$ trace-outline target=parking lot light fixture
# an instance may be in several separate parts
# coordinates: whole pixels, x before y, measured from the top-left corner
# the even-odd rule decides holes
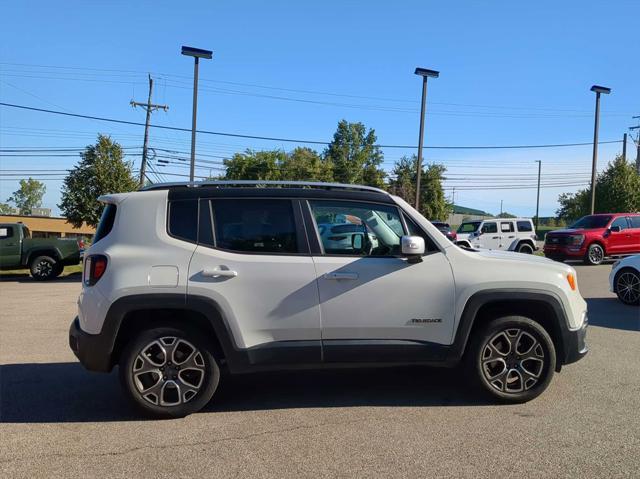
[[[193,99],[192,122],[191,154],[190,171],[189,181],[194,182],[195,166],[195,150],[196,128],[197,104],[198,79],[199,61],[200,58],[207,59],[211,59],[213,52],[208,50],[205,50],[187,46],[182,46],[181,53],[183,55],[194,57],[194,76]]]
[[[592,164],[591,187],[591,214],[594,214],[595,210],[595,197],[596,179],[597,163],[598,141],[600,106],[600,94],[610,94],[611,89],[607,87],[597,85],[593,85],[590,90],[596,93],[595,117],[594,124],[594,132],[593,149]]]
[[[440,77],[438,71],[417,67],[414,73],[417,75],[422,76],[423,80],[422,90],[421,111],[420,117],[419,138],[417,166],[416,193],[415,208],[419,210],[420,194],[420,186],[422,167],[424,132],[424,124],[426,109],[427,85],[427,81],[429,77],[436,78]]]

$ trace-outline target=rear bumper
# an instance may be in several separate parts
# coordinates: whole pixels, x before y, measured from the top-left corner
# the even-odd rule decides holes
[[[111,350],[110,343],[106,342],[104,336],[99,334],[95,335],[89,334],[82,330],[79,323],[77,316],[70,325],[69,334],[69,346],[82,365],[88,370],[102,372],[108,372],[112,369],[111,358]]]
[[[588,326],[588,318],[585,314],[585,319],[581,328],[573,331],[567,329],[564,333],[564,342],[565,356],[563,364],[571,364],[583,358],[588,352],[588,346],[586,342],[586,338]]]

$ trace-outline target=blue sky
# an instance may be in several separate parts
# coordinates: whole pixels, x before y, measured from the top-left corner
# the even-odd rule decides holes
[[[417,65],[442,71],[440,78],[429,82],[426,146],[503,145],[589,142],[592,138],[594,94],[588,90],[593,83],[611,87],[614,93],[603,98],[600,140],[619,140],[640,110],[637,20],[640,16],[640,1],[599,2],[585,1],[492,2],[374,1],[271,2],[191,1],[186,8],[178,2],[64,2],[5,2],[0,23],[0,102],[144,122],[144,111],[129,107],[130,99],[146,100],[148,71],[155,78],[154,102],[169,104],[170,111],[154,113],[153,123],[190,128],[192,60],[180,55],[181,44],[214,50],[214,59],[201,64],[198,128],[207,130],[325,141],[329,141],[339,120],[361,121],[375,130],[380,144],[417,144],[421,80],[412,73]],[[457,186],[456,203],[497,213],[503,199],[505,210],[523,215],[535,214],[535,189],[483,190],[477,188],[518,174],[512,185],[535,183],[536,159],[543,160],[543,182],[561,184],[585,182],[590,172],[591,150],[590,146],[539,150],[426,150],[425,159],[446,164],[449,174],[448,187]],[[42,114],[0,107],[0,147],[81,147],[92,142],[98,132],[108,133],[124,146],[140,147],[144,128]],[[236,151],[248,148],[293,148],[295,144],[198,135],[198,155],[209,162],[198,173],[203,174]],[[0,161],[3,170],[68,169],[78,160],[74,157],[3,157]],[[188,152],[190,134],[152,129],[151,146]],[[574,185],[544,188],[541,196],[541,215],[554,213],[558,194],[578,188]],[[49,179],[44,204],[56,210],[61,182]],[[601,167],[622,149],[620,143],[600,146]],[[186,174],[189,170],[178,164],[156,169],[168,179],[179,180],[167,173]],[[412,150],[385,149],[385,167],[391,169],[394,160]],[[17,186],[17,181],[1,180],[0,200],[5,200]],[[630,158],[635,158],[633,145],[629,142]]]

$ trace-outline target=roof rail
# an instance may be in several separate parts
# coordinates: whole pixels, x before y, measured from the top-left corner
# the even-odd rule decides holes
[[[368,186],[350,184],[296,181],[282,181],[260,180],[221,180],[219,181],[180,182],[157,183],[142,188],[141,191],[167,189],[180,186],[189,187],[232,187],[236,186],[243,187],[285,186],[308,188],[331,189],[346,189],[362,191],[369,191],[389,195],[389,193],[379,188]]]

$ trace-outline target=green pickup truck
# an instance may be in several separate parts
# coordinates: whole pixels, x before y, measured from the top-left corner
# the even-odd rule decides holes
[[[42,238],[32,238],[29,230],[23,223],[0,223],[0,270],[5,270],[29,268],[33,278],[37,280],[46,280],[55,278],[62,273],[64,266],[77,264],[81,261],[80,246],[76,239]]]

